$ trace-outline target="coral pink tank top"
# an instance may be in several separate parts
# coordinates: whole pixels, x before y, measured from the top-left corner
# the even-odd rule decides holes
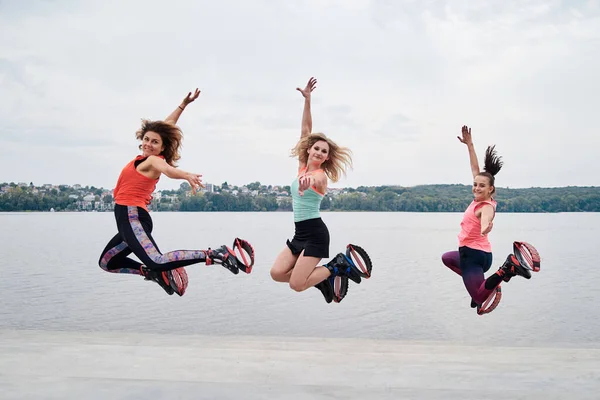
[[[465,246],[470,248],[487,252],[492,252],[491,245],[488,239],[487,234],[481,237],[481,222],[475,213],[477,209],[487,204],[492,205],[495,214],[497,203],[493,198],[491,201],[482,201],[478,202],[473,200],[466,210],[461,223],[461,231],[458,237],[459,243],[459,247]]]

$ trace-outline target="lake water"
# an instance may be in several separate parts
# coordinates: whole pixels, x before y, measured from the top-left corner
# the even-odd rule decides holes
[[[188,267],[190,282],[186,296],[168,296],[159,286],[138,276],[105,273],[97,265],[100,253],[116,230],[113,213],[0,213],[0,329],[19,329],[225,335],[248,335],[358,338],[451,341],[503,346],[528,345],[595,346],[600,343],[598,248],[600,213],[498,214],[490,237],[494,250],[494,271],[512,249],[512,240],[525,240],[536,246],[542,257],[542,269],[528,281],[518,277],[503,285],[503,300],[495,311],[480,317],[469,306],[470,300],[459,277],[442,265],[440,258],[442,252],[456,249],[461,213],[322,213],[331,235],[331,255],[344,250],[346,243],[358,244],[369,252],[374,265],[372,278],[359,285],[351,284],[348,296],[339,304],[326,304],[318,290],[313,288],[301,293],[294,292],[285,284],[273,282],[269,275],[270,266],[293,233],[292,213],[153,213],[154,236],[162,251],[214,247],[230,243],[237,236],[247,239],[255,246],[256,263],[252,274],[233,275],[222,267],[200,264]]]

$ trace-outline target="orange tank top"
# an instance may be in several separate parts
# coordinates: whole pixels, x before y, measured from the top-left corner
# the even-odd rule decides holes
[[[147,158],[140,155],[126,165],[123,169],[118,179],[117,184],[114,190],[114,200],[116,204],[127,206],[135,206],[140,207],[148,211],[147,207],[150,203],[152,199],[152,195],[159,179],[152,179],[143,175],[136,170],[135,162]]]
[[[487,234],[481,237],[481,221],[475,214],[476,210],[486,204],[492,205],[495,214],[497,202],[492,199],[491,201],[483,201],[477,202],[473,200],[466,210],[461,223],[461,231],[458,237],[459,243],[459,247],[465,246],[470,248],[487,252],[492,252],[491,245],[488,239]]]

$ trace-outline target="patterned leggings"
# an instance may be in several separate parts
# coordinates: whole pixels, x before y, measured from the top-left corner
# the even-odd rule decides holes
[[[206,252],[199,250],[178,250],[162,254],[151,235],[153,226],[151,218],[148,212],[142,208],[134,206],[115,205],[114,213],[119,232],[110,240],[99,259],[99,264],[102,269],[108,272],[119,273],[140,274],[140,268],[142,264],[150,269],[158,271],[165,271],[206,261]],[[143,262],[141,263],[128,257],[132,252]]]

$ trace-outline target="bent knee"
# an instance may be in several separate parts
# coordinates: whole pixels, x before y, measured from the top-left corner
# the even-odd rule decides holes
[[[302,282],[295,280],[290,280],[289,285],[291,289],[297,292],[301,292],[307,289],[306,284],[306,282]]]
[[[458,256],[457,252],[445,252],[441,257],[441,259],[444,265],[449,266],[454,266],[459,264],[460,262],[459,256]]]
[[[280,281],[281,275],[281,273],[277,270],[273,268],[270,271],[270,275],[273,280],[276,281]]]
[[[107,272],[109,272],[108,268],[108,264],[105,262],[104,262],[102,258],[101,258],[98,263],[98,266],[103,270]]]
[[[287,278],[288,272],[280,269],[275,266],[273,266],[270,271],[270,275],[273,280],[277,282],[287,282],[288,278],[288,276]]]

